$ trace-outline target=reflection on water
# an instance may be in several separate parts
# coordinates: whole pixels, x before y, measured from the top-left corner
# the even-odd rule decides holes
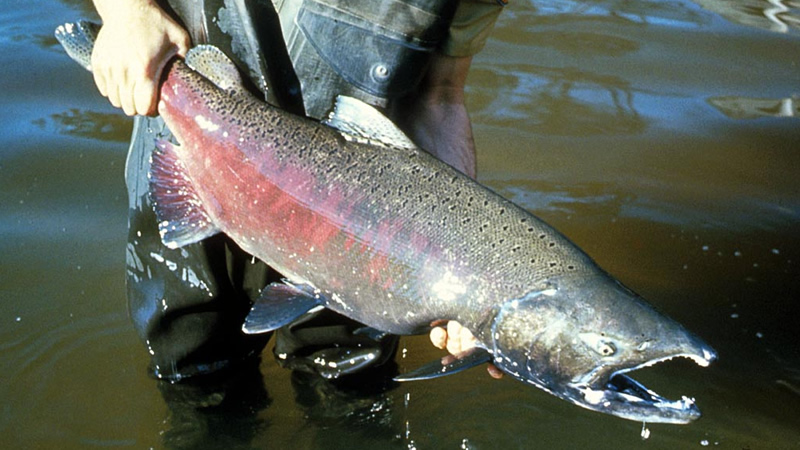
[[[255,437],[268,429],[269,423],[259,414],[269,407],[272,401],[265,388],[262,375],[258,368],[258,361],[253,361],[240,368],[236,372],[198,382],[191,380],[175,384],[164,381],[157,381],[158,387],[170,411],[162,438],[164,447],[178,449],[221,448],[239,448],[245,443],[251,442]]]
[[[718,109],[727,116],[733,119],[750,119],[766,117],[773,117],[796,118],[800,117],[800,98],[796,97],[792,97],[780,99],[769,99],[734,97],[713,97],[708,100],[710,104]]]
[[[547,1],[535,0],[531,3],[535,5],[537,18],[531,21],[529,26],[536,27],[543,24],[563,22],[565,18],[572,23],[576,18],[578,22],[600,19],[608,23],[622,23],[627,22],[643,24],[669,24],[673,26],[683,27],[688,25],[695,26],[709,22],[710,18],[687,3],[679,2],[668,2],[656,0],[595,0],[591,1],[579,0],[559,0]]]
[[[481,108],[488,112],[480,117],[483,122],[508,125],[515,123],[536,133],[571,136],[585,136],[615,134],[635,134],[644,130],[647,124],[645,119],[639,115],[634,107],[632,88],[628,82],[618,77],[602,75],[576,68],[549,68],[530,65],[506,65],[489,69],[476,68],[471,75],[471,91],[476,92],[475,101],[486,104]],[[481,96],[482,90],[486,97]]]
[[[800,3],[794,0],[692,0],[704,8],[717,13],[735,23],[781,33],[796,32],[800,31]]]
[[[798,1],[781,0],[522,0],[509,3],[486,50],[474,59],[467,95],[479,150],[481,181],[561,229],[614,275],[713,345],[721,358],[706,370],[678,360],[646,369],[636,378],[669,397],[694,396],[705,417],[684,427],[649,425],[649,448],[792,448],[800,444],[800,353],[797,319],[800,315],[800,167],[798,110]],[[58,23],[91,14],[91,0],[0,2],[0,88],[0,239],[0,448],[147,448],[213,446],[224,448],[640,448],[642,425],[582,410],[513,380],[491,381],[481,369],[433,381],[395,385],[380,376],[343,385],[282,370],[267,350],[260,365],[218,386],[164,385],[146,377],[147,355],[128,321],[123,280],[126,200],[122,172],[130,123],[95,93],[90,76],[57,51],[51,33]],[[424,336],[403,339],[398,371],[409,371],[440,356]]]
[[[84,111],[77,108],[71,108],[64,112],[51,114],[48,120],[40,118],[32,122],[43,130],[53,127],[61,133],[77,137],[92,138],[107,141],[125,142],[129,140],[132,127],[130,119],[118,114],[101,113],[92,111]]]

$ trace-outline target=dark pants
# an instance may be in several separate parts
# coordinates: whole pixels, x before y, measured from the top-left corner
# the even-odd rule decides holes
[[[151,155],[156,139],[165,139],[170,136],[161,119],[137,117],[126,167],[126,175],[129,194],[129,240],[127,248],[127,290],[130,312],[137,331],[144,341],[151,355],[153,373],[158,377],[173,381],[226,368],[260,352],[270,336],[249,336],[241,333],[241,326],[252,302],[269,279],[278,279],[265,264],[249,256],[224,235],[218,235],[204,241],[177,249],[169,249],[162,244],[157,227],[157,222],[148,193],[148,175]]]

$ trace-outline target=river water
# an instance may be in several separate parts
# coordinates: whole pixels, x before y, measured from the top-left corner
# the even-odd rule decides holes
[[[543,218],[579,244],[608,271],[714,346],[720,359],[706,369],[687,361],[672,361],[637,372],[636,378],[667,397],[694,396],[705,416],[686,426],[635,423],[581,409],[513,380],[492,381],[483,370],[383,390],[368,385],[342,386],[291,374],[277,366],[269,350],[264,354],[259,377],[238,408],[209,408],[198,414],[168,407],[163,389],[145,374],[148,356],[129,322],[123,282],[126,208],[123,169],[131,123],[96,94],[90,77],[62,54],[51,34],[57,24],[91,15],[90,1],[4,0],[0,6],[0,399],[0,448],[165,448],[197,445],[201,448],[664,448],[797,448],[800,444],[800,47],[800,4],[790,0],[592,0],[510,1],[485,51],[475,58],[467,95],[479,151],[479,180]],[[403,372],[441,355],[421,337],[403,338],[396,362]]]

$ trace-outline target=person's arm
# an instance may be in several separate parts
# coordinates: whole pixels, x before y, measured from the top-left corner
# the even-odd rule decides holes
[[[437,54],[433,57],[427,72],[418,89],[413,95],[401,100],[395,109],[391,111],[391,117],[416,144],[472,178],[476,177],[476,163],[475,148],[470,121],[465,104],[464,89],[472,57],[458,57]]]
[[[95,7],[103,22],[92,55],[92,72],[99,91],[116,107],[121,107],[127,116],[156,114],[158,99],[158,84],[163,70],[169,60],[176,55],[184,57],[190,46],[189,34],[152,0],[93,0]]]

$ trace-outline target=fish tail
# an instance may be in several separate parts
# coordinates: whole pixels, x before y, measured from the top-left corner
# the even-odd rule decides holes
[[[70,57],[87,70],[91,71],[91,54],[101,25],[89,21],[81,20],[74,23],[66,23],[57,27],[54,34],[56,38]]]

